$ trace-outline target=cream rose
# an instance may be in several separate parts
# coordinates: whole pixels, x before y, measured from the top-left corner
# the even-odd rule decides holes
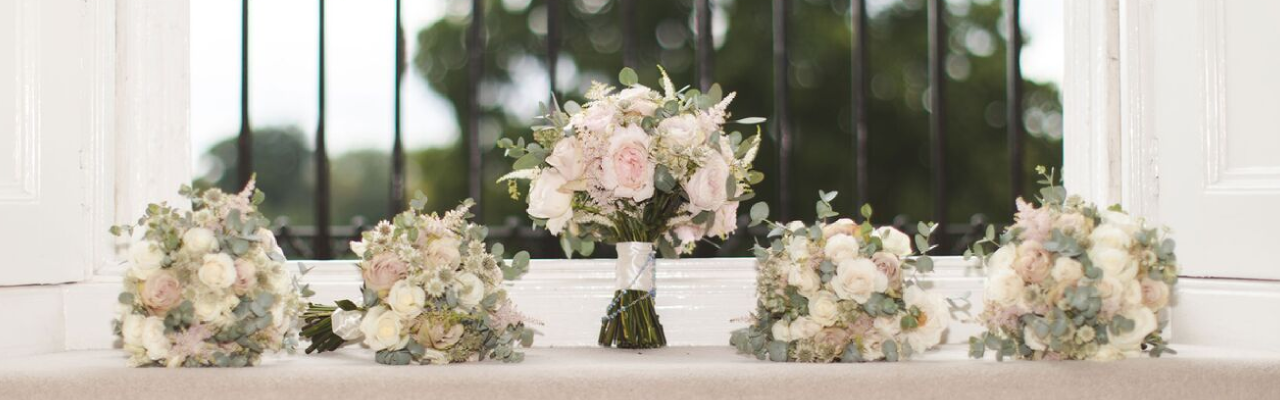
[[[230,256],[222,253],[206,254],[203,259],[203,263],[200,267],[197,273],[199,280],[208,287],[215,289],[225,289],[231,287],[234,283],[236,279],[236,271],[234,261]]]
[[[528,207],[526,211],[530,216],[547,220],[546,225],[552,235],[559,235],[572,217],[573,213],[572,204],[573,192],[564,188],[568,182],[565,177],[559,174],[556,170],[544,169],[531,184],[528,196]]]
[[[671,144],[678,148],[687,148],[701,143],[706,140],[706,133],[700,129],[700,125],[696,117],[690,114],[684,114],[668,118],[659,123],[657,130],[662,137]]]
[[[1168,285],[1161,281],[1149,279],[1143,279],[1141,285],[1143,299],[1142,301],[1145,306],[1155,311],[1157,311],[1168,305],[1170,291]]]
[[[1092,231],[1089,238],[1092,243],[1094,248],[1099,248],[1103,247],[1127,251],[1132,246],[1132,236],[1127,232],[1113,224],[1104,223],[1103,225],[1099,226]]]
[[[393,284],[407,276],[408,266],[395,255],[388,253],[377,254],[372,260],[362,263],[362,274],[365,284],[369,289],[382,293],[390,289]]]
[[[1051,275],[1056,282],[1067,285],[1073,284],[1083,277],[1083,267],[1081,263],[1069,257],[1063,256],[1059,256],[1055,261],[1051,273]]]
[[[1095,247],[1087,253],[1094,266],[1103,270],[1103,276],[1110,277],[1123,281],[1128,281],[1134,279],[1138,271],[1137,261],[1130,255],[1128,251],[1117,248],[1109,247]]]
[[[839,298],[854,301],[860,304],[865,303],[874,292],[882,292],[888,289],[888,279],[884,274],[878,271],[874,263],[866,259],[858,259],[838,263],[836,275],[830,283]]]
[[[811,319],[824,327],[829,327],[836,323],[839,317],[838,298],[833,294],[825,290],[817,292],[814,296],[809,298],[809,315]]]
[[[1040,242],[1028,240],[1018,245],[1017,250],[1017,257],[1013,260],[1012,269],[1018,273],[1026,281],[1030,283],[1040,283],[1049,275],[1051,267],[1051,254],[1045,250]]]
[[[183,234],[181,240],[183,249],[194,254],[204,254],[218,250],[218,241],[213,231],[205,228],[197,227],[188,230]]]
[[[800,316],[789,325],[790,337],[792,340],[796,340],[813,338],[817,333],[823,329],[823,326],[815,321],[811,317],[805,316]]]
[[[837,234],[827,239],[824,247],[824,251],[826,258],[834,263],[838,263],[855,259],[859,257],[860,242],[855,237],[844,234]]]
[[[901,273],[901,261],[899,257],[893,254],[885,252],[877,252],[872,255],[871,260],[876,266],[877,270],[886,276],[889,282],[889,288],[894,289],[900,289],[902,284]]]
[[[255,263],[244,259],[235,260],[234,266],[235,268],[236,278],[232,288],[238,294],[243,295],[255,287],[258,281],[257,276],[257,267]]]
[[[881,239],[882,246],[884,250],[902,257],[908,256],[912,254],[910,239],[906,234],[892,227],[886,227],[875,229],[874,234]]]
[[[616,125],[615,123],[620,119],[616,108],[606,105],[596,105],[586,109],[582,112],[571,116],[571,123],[576,127],[579,132],[585,134],[604,135],[608,133],[610,128]]]
[[[1091,230],[1092,220],[1084,217],[1084,215],[1077,213],[1065,213],[1058,216],[1053,222],[1052,227],[1062,232],[1063,234],[1077,238],[1083,238],[1088,236]]]
[[[621,91],[615,96],[623,112],[645,116],[652,116],[656,110],[658,106],[654,99],[658,93],[644,86],[638,85],[634,85]]]
[[[398,314],[389,310],[387,306],[379,305],[368,310],[361,322],[360,330],[364,336],[364,344],[376,351],[385,349],[392,350],[397,350],[404,347],[409,339],[408,335],[402,335],[403,324]]]
[[[222,294],[214,292],[205,292],[196,296],[193,303],[194,312],[196,317],[199,321],[209,323],[213,325],[220,326],[224,325],[228,322],[231,311],[238,305],[239,301],[238,297],[230,293]]]
[[[152,360],[159,360],[167,358],[172,345],[170,340],[165,333],[164,319],[157,317],[148,317],[142,322],[141,331],[142,346],[145,348],[147,356]]]
[[[941,297],[931,293],[927,293],[917,286],[911,286],[904,291],[904,303],[909,307],[915,306],[920,312],[917,318],[917,326],[906,332],[905,339],[915,352],[923,352],[939,344],[942,340],[942,335],[949,325],[950,315],[949,308]]]
[[[143,284],[140,295],[143,304],[156,315],[163,315],[169,310],[180,303],[183,289],[175,274],[167,270],[162,270],[152,274]]]
[[[601,163],[602,173],[600,182],[605,189],[611,191],[615,197],[629,199],[638,202],[651,198],[654,191],[654,164],[649,158],[650,138],[639,126],[629,125],[615,132],[609,139],[608,150]]]
[[[847,218],[842,218],[823,227],[823,233],[825,238],[830,238],[836,235],[841,234],[853,236],[857,232],[858,224],[851,219]]]
[[[1000,270],[988,276],[985,288],[985,299],[1004,306],[1009,306],[1017,304],[1022,300],[1025,289],[1025,284],[1022,278],[1016,273],[1011,270]]]
[[[789,342],[793,340],[790,333],[790,324],[784,320],[777,320],[772,326],[771,331],[773,339],[778,341]]]
[[[1140,351],[1140,346],[1147,336],[1155,330],[1158,326],[1158,322],[1154,313],[1150,310],[1144,307],[1135,307],[1121,311],[1119,315],[1134,322],[1134,328],[1130,331],[1122,333],[1111,330],[1109,332],[1109,344],[1112,345],[1125,352],[1130,356],[1136,356],[1136,352]]]
[[[423,254],[429,266],[438,268],[442,267],[451,269],[457,267],[461,261],[461,254],[460,250],[461,242],[456,236],[451,235],[440,237],[424,237],[426,241]]]
[[[556,143],[550,156],[546,157],[546,162],[554,168],[565,180],[570,182],[575,181],[583,177],[586,165],[580,146],[575,138],[565,138],[560,140]]]
[[[692,213],[707,211],[718,211],[728,199],[729,189],[726,185],[729,177],[729,166],[723,158],[714,154],[703,158],[701,167],[697,169],[683,186],[689,199],[689,208]]]
[[[457,324],[447,327],[439,323],[424,322],[419,328],[416,339],[418,343],[430,349],[435,349],[444,350],[450,348],[460,340],[464,332],[464,328],[461,324]]]
[[[132,243],[128,249],[129,258],[132,263],[130,270],[133,276],[141,280],[145,280],[161,268],[165,255],[158,244],[149,240],[140,240]]]
[[[121,340],[126,348],[143,346],[143,335],[144,323],[147,317],[137,314],[130,313],[125,315],[121,319]]]
[[[798,292],[802,295],[807,297],[816,294],[822,285],[821,279],[817,272],[806,266],[802,265],[792,265],[788,274],[787,281],[789,285],[796,287]]]
[[[1100,213],[1104,225],[1109,225],[1120,229],[1129,235],[1135,234],[1140,228],[1139,220],[1128,214],[1123,212],[1107,210],[1102,210]]]
[[[402,279],[394,284],[390,290],[387,301],[392,310],[400,315],[404,319],[411,319],[416,317],[422,313],[422,309],[427,295],[421,287],[409,284],[408,279]]]
[[[457,291],[458,299],[459,304],[465,308],[472,308],[479,304],[485,296],[485,289],[484,282],[477,276],[469,272],[464,272],[455,277],[455,287]]]
[[[1001,271],[1012,270],[1013,261],[1017,256],[1017,246],[1011,243],[1001,247],[989,257],[987,262],[988,270],[988,277]]]

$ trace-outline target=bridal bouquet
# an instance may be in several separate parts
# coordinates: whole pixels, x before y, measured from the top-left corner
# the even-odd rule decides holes
[[[921,289],[914,275],[932,271],[932,259],[922,254],[931,249],[928,239],[935,225],[920,222],[914,242],[919,254],[912,250],[912,240],[905,234],[891,227],[874,228],[869,223],[871,207],[863,206],[864,223],[859,224],[845,217],[829,224],[824,219],[835,214],[828,203],[836,195],[832,193],[820,193],[818,209],[819,220],[810,226],[798,221],[783,225],[770,222],[772,244],[767,248],[757,246],[757,309],[749,320],[751,325],[734,332],[730,341],[739,353],[773,361],[828,362],[899,361],[938,346],[949,323],[950,309],[942,298]],[[752,225],[761,222],[768,214],[762,203],[752,209]]]
[[[535,331],[525,325],[531,321],[518,312],[502,286],[505,279],[514,279],[527,271],[528,253],[520,251],[510,264],[502,259],[503,245],[495,244],[490,252],[484,247],[487,228],[467,222],[470,200],[441,216],[420,212],[426,200],[421,197],[413,202],[413,208],[363,233],[361,242],[352,242],[351,247],[360,258],[359,265],[363,279],[363,307],[346,300],[337,302],[337,307],[312,304],[305,316],[303,335],[312,341],[306,352],[335,350],[348,342],[363,338],[362,343],[377,352],[375,360],[382,364],[405,365],[410,363],[443,364],[490,359],[518,362],[523,360],[523,353],[515,351],[517,346],[529,347]]]
[[[653,305],[654,245],[668,259],[692,251],[696,242],[705,237],[725,237],[736,230],[738,203],[752,197],[751,184],[758,183],[764,175],[751,169],[760,143],[760,133],[750,137],[723,129],[734,93],[724,96],[717,84],[704,93],[695,89],[676,89],[662,69],[662,92],[638,84],[635,72],[627,67],[619,75],[623,90],[596,82],[585,96],[589,101],[583,106],[571,101],[550,111],[543,107],[545,123],[533,127],[533,141],[502,139],[499,144],[514,161],[514,171],[499,180],[508,182],[513,198],[520,198],[519,181],[528,180],[528,213],[537,224],[560,236],[565,252],[590,255],[598,241],[616,245],[618,251],[617,290],[602,322],[599,344],[627,348],[662,347],[666,341]],[[733,122],[758,125],[763,118],[747,118]]]
[[[295,322],[305,306],[299,292],[308,292],[284,268],[285,259],[269,228],[269,221],[255,209],[264,198],[251,181],[241,193],[232,196],[214,188],[200,193],[184,186],[179,192],[191,201],[192,209],[187,211],[164,204],[151,204],[136,225],[111,227],[113,235],[132,238],[122,292],[119,296],[120,316],[114,325],[115,333],[121,338],[131,366],[203,367],[238,367],[256,365],[265,350],[291,349],[297,344]]]
[[[1038,170],[1044,177],[1039,208],[1018,198],[1015,222],[999,239],[999,249],[988,256],[985,247],[996,243],[995,232],[989,228],[986,238],[975,245],[970,254],[979,256],[986,268],[985,306],[980,318],[988,332],[970,339],[971,357],[981,358],[988,349],[995,351],[998,360],[1007,357],[1026,359],[1114,360],[1137,356],[1146,350],[1153,358],[1170,351],[1160,333],[1165,324],[1158,316],[1167,306],[1178,273],[1173,240],[1167,237],[1168,230],[1150,227],[1141,219],[1128,215],[1117,206],[1101,210],[1075,196],[1068,197],[1063,187],[1054,185],[1053,173],[1039,166]]]

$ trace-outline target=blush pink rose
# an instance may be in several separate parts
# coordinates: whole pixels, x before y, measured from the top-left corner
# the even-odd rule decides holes
[[[716,219],[708,233],[711,236],[723,237],[731,234],[736,231],[738,219],[737,212],[739,203],[735,201],[731,201],[725,203],[716,213]]]
[[[180,283],[172,271],[162,270],[151,275],[144,283],[140,294],[143,304],[152,311],[153,315],[163,315],[170,309],[176,306],[181,302],[182,288]]]
[[[609,150],[601,165],[603,174],[601,181],[603,187],[613,192],[614,197],[629,199],[639,202],[651,198],[654,192],[654,184],[653,179],[655,167],[649,158],[650,138],[639,126],[629,125],[616,131],[609,139]]]
[[[1012,265],[1013,270],[1019,274],[1026,281],[1032,283],[1039,283],[1049,276],[1053,264],[1051,259],[1051,255],[1048,251],[1044,249],[1041,243],[1037,241],[1025,241],[1018,245],[1016,257]]]
[[[1169,286],[1161,281],[1149,279],[1143,279],[1141,283],[1142,301],[1144,305],[1154,311],[1158,311],[1168,305],[1170,293]]]
[[[370,289],[383,293],[387,292],[392,286],[396,282],[406,277],[408,268],[406,264],[393,254],[384,253],[376,256],[365,264],[362,273],[366,286]]]
[[[672,230],[681,245],[688,245],[693,243],[705,236],[705,230],[702,224],[689,224],[680,225]]]
[[[243,259],[235,261],[236,278],[232,286],[236,294],[242,295],[254,287],[257,282],[257,268],[255,264]]]
[[[716,211],[727,201],[728,193],[727,181],[729,176],[729,164],[718,154],[713,154],[703,158],[703,163],[683,186],[688,197],[690,210],[695,213],[706,211]]]
[[[877,270],[883,273],[889,280],[889,287],[892,289],[901,289],[902,283],[900,272],[901,261],[896,255],[885,252],[877,252],[872,255],[871,260],[876,266]]]

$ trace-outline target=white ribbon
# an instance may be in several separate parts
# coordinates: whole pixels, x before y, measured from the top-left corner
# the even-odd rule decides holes
[[[364,312],[360,310],[353,310],[349,311],[339,309],[334,312],[331,317],[332,323],[332,331],[341,338],[347,341],[352,341],[361,338],[362,334],[360,330],[360,325]]]
[[[617,290],[638,290],[648,292],[654,288],[656,261],[652,243],[634,242],[622,242],[615,245],[618,257],[615,267],[616,285]]]

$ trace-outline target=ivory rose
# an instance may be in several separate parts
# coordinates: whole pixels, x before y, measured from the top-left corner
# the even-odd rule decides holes
[[[231,287],[235,281],[236,277],[236,273],[234,261],[230,256],[222,253],[215,254],[206,254],[203,258],[203,263],[198,271],[198,277],[201,282],[207,286],[214,289],[225,289]]]
[[[548,169],[542,171],[538,178],[532,181],[528,196],[529,205],[526,211],[530,216],[547,220],[546,225],[548,230],[554,235],[558,235],[564,228],[573,215],[572,203],[573,191],[563,190],[567,183],[566,178],[556,171]]]
[[[385,349],[398,350],[406,345],[409,337],[402,334],[403,325],[399,315],[390,311],[386,305],[379,305],[368,310],[361,322],[360,329],[364,337],[364,344],[376,351]]]
[[[604,135],[608,133],[610,128],[620,119],[615,107],[603,106],[587,107],[583,112],[574,115],[571,119],[571,123],[576,127],[580,134],[587,134]]]
[[[427,242],[423,251],[424,258],[428,267],[441,268],[453,268],[459,265],[461,261],[461,255],[460,251],[461,241],[453,233],[445,236],[435,237],[423,236]]]
[[[164,319],[153,316],[145,319],[142,324],[141,329],[142,346],[145,348],[147,357],[153,360],[159,360],[167,358],[170,350],[172,346],[171,341],[165,334]]]
[[[725,160],[717,154],[712,154],[702,158],[702,164],[683,186],[688,197],[690,211],[694,214],[706,211],[718,211],[728,199],[728,187],[726,186],[729,175],[729,166]]]
[[[886,291],[888,286],[888,280],[886,276],[878,271],[874,263],[866,259],[856,259],[839,263],[837,268],[836,275],[830,283],[837,296],[842,299],[851,300],[861,304],[867,301],[872,293]]]
[[[640,85],[634,85],[626,89],[621,90],[618,94],[618,100],[621,105],[624,112],[643,116],[652,116],[656,110],[658,106],[655,100],[657,93],[647,87]]]
[[[852,260],[859,257],[859,252],[860,244],[856,237],[844,234],[837,234],[827,239],[824,248],[824,252],[827,259],[837,264],[844,261]]]
[[[1136,259],[1131,256],[1128,251],[1117,248],[1107,247],[1095,247],[1087,253],[1094,266],[1103,269],[1103,277],[1110,277],[1124,281],[1132,280],[1136,276],[1138,267]]]
[[[892,227],[887,226],[879,228],[874,231],[875,235],[880,238],[884,250],[902,257],[908,256],[912,253],[910,239],[906,234]]]
[[[658,124],[657,130],[665,139],[678,148],[686,148],[701,143],[705,140],[705,134],[701,128],[696,116],[689,114],[683,114],[676,116],[667,118]]]
[[[1025,288],[1025,284],[1020,276],[1012,270],[1000,270],[988,276],[988,280],[985,286],[985,299],[1005,306],[1015,305],[1021,301]]]
[[[602,171],[601,182],[604,189],[611,191],[614,197],[632,200],[638,202],[649,199],[654,194],[654,184],[653,179],[655,166],[649,158],[650,137],[637,125],[628,125],[616,131],[609,139],[608,150],[601,164]]]
[[[1132,244],[1132,236],[1116,225],[1104,223],[1093,230],[1090,235],[1089,238],[1095,248],[1105,247],[1120,250],[1128,250]]]
[[[1155,330],[1158,326],[1158,322],[1154,313],[1150,310],[1144,307],[1136,307],[1123,310],[1118,315],[1133,321],[1133,329],[1127,332],[1118,332],[1113,329],[1109,330],[1109,343],[1125,353],[1130,357],[1136,356],[1141,344],[1149,334]]]
[[[129,248],[128,253],[133,265],[130,271],[137,279],[144,280],[149,278],[152,274],[161,269],[165,255],[158,244],[149,240],[140,240],[132,243]]]
[[[143,283],[141,291],[141,297],[142,303],[156,315],[164,315],[167,311],[176,306],[180,303],[183,290],[180,283],[172,271],[162,270],[153,274]]]
[[[815,321],[811,317],[805,316],[801,316],[790,324],[790,336],[792,340],[796,340],[813,338],[823,327],[823,326]]]
[[[123,344],[126,348],[133,347],[139,347],[143,346],[143,327],[146,317],[138,314],[129,313],[123,316],[121,320],[121,336]]]
[[[1040,283],[1049,275],[1051,267],[1051,254],[1044,249],[1043,245],[1038,241],[1025,241],[1018,245],[1017,250],[1017,257],[1013,260],[1012,268],[1026,281],[1030,283]]]
[[[581,148],[578,142],[575,138],[570,137],[559,140],[555,145],[551,154],[546,158],[546,162],[550,165],[568,182],[576,181],[582,178],[584,174],[586,164],[583,157]]]
[[[458,303],[465,308],[472,308],[479,304],[485,296],[485,289],[483,281],[473,273],[467,272],[463,272],[455,277],[455,287],[457,291],[458,299]]]
[[[188,229],[183,235],[181,239],[183,249],[194,254],[203,254],[218,250],[218,241],[213,231],[209,229],[200,227]]]
[[[460,324],[454,324],[450,326],[445,326],[442,322],[434,321],[425,321],[419,328],[415,339],[420,344],[427,348],[443,350],[450,348],[460,340],[464,332],[464,327]]]
[[[825,290],[817,292],[814,296],[809,298],[809,315],[813,321],[825,327],[829,327],[836,323],[839,317],[838,298],[833,294]]]
[[[362,274],[365,284],[370,289],[380,293],[384,293],[390,289],[394,283],[406,277],[408,272],[408,266],[394,254],[390,253],[380,253],[370,260],[363,263]]]
[[[391,288],[386,301],[390,308],[402,318],[409,319],[414,318],[421,314],[426,298],[426,292],[419,286],[410,284],[407,279],[403,279],[396,282]]]
[[[807,297],[816,294],[822,285],[821,279],[815,270],[803,265],[793,265],[788,275],[787,280],[788,284],[795,287],[800,294]]]
[[[824,238],[830,238],[839,234],[850,235],[850,236],[854,235],[857,230],[858,225],[851,219],[847,218],[841,218],[823,227]]]
[[[1003,246],[991,255],[987,263],[988,268],[987,272],[989,277],[1001,271],[1007,270],[1011,270],[1014,260],[1017,256],[1017,246],[1011,243]]]
[[[1083,265],[1070,257],[1060,256],[1055,260],[1051,275],[1059,284],[1073,284],[1083,277]]]

